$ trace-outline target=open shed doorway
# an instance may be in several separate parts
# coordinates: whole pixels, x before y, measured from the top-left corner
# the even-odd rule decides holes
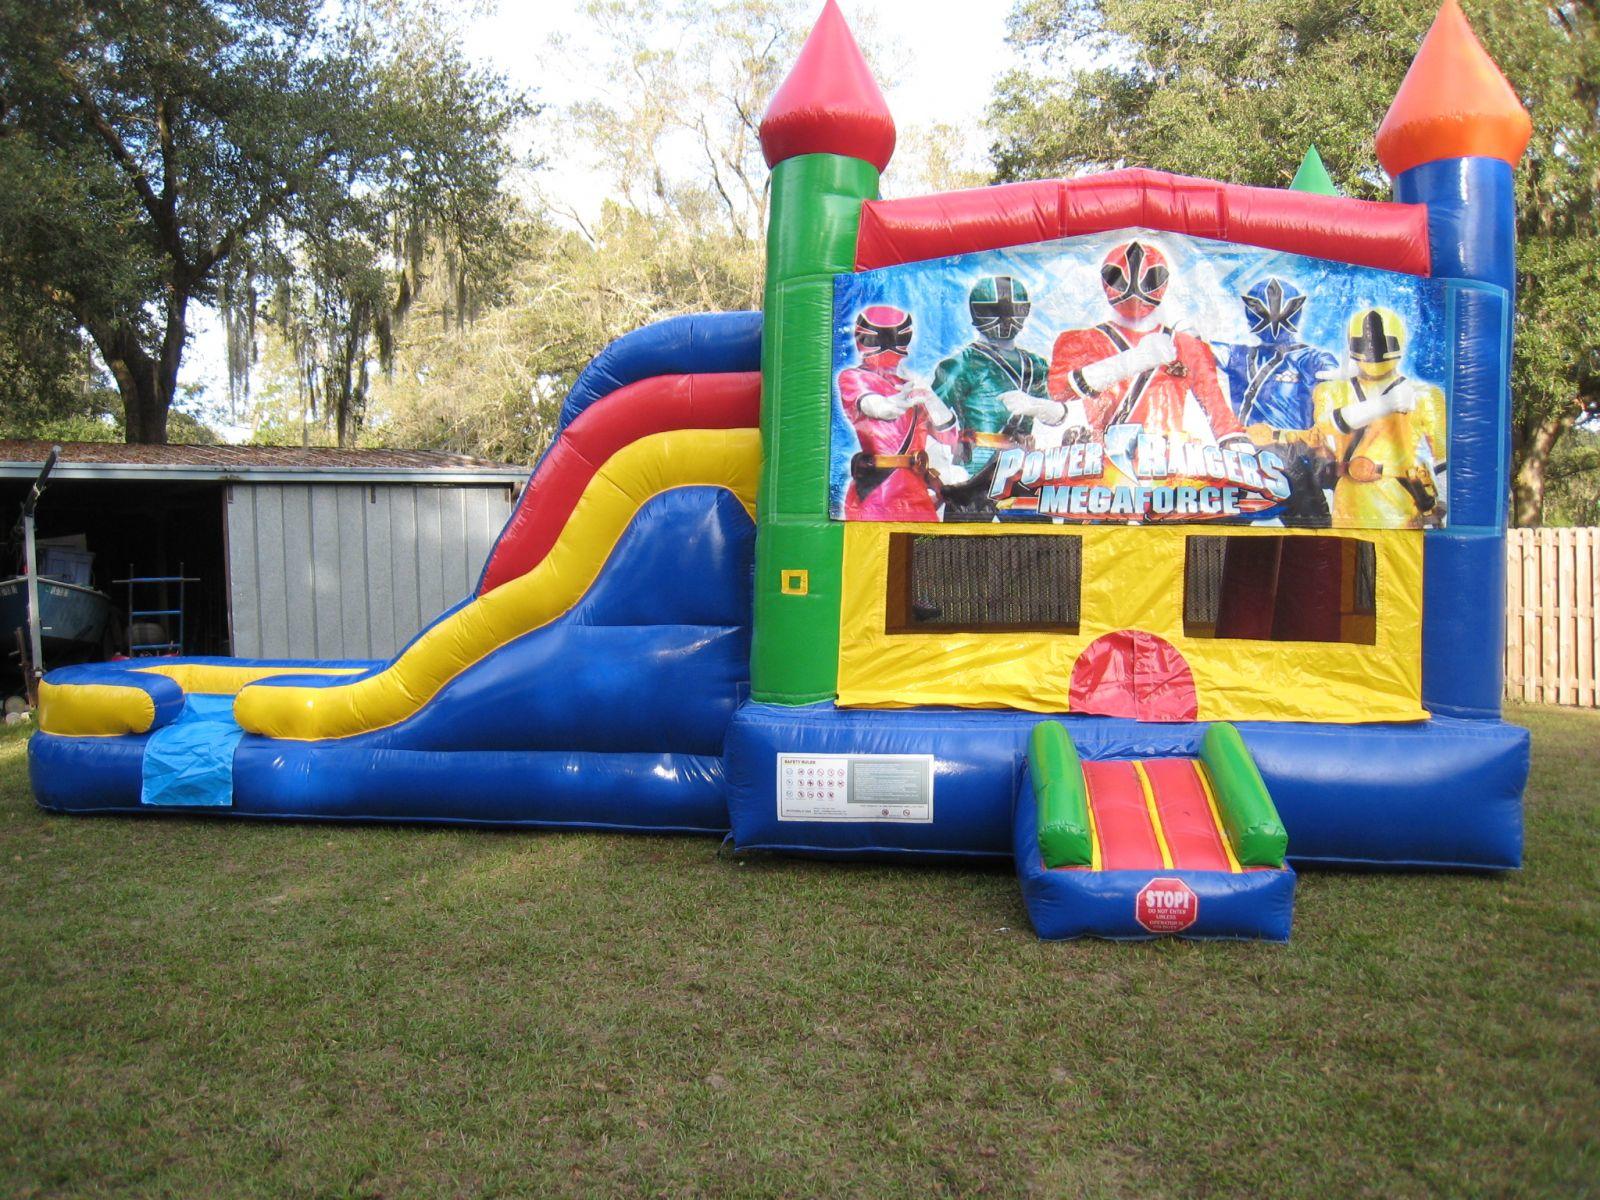
[[[184,586],[182,598],[182,653],[193,655],[225,655],[231,653],[223,514],[224,487],[221,483],[165,480],[80,480],[52,478],[36,510],[36,533],[41,542],[79,538],[93,556],[88,585],[110,597],[114,611],[104,645],[84,648],[79,660],[90,660],[127,652],[129,588],[118,581],[133,577],[185,575],[196,580]],[[22,569],[21,535],[12,528],[30,484],[16,479],[0,479],[0,529],[5,535],[3,574],[8,577]],[[177,609],[180,601],[175,585],[151,585],[134,593],[135,606],[140,609]],[[5,629],[0,658],[13,675],[18,667],[14,632]],[[179,639],[178,618],[174,613],[148,619],[163,626],[168,641]],[[47,667],[60,666],[47,655]]]

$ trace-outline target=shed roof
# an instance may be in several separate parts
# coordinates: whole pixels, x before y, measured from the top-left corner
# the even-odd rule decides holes
[[[168,480],[254,482],[404,482],[424,484],[503,483],[519,481],[527,475],[527,467],[442,451],[187,444],[140,445],[106,442],[55,442],[33,439],[0,439],[0,479],[32,479],[55,444],[61,451],[53,480]]]

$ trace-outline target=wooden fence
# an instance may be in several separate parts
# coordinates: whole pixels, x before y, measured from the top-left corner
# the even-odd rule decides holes
[[[1510,529],[1508,539],[1507,637],[1505,667],[1507,697],[1585,707],[1600,706],[1597,675],[1600,671],[1600,528]]]

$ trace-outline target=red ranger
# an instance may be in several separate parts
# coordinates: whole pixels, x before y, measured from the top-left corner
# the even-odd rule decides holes
[[[1193,395],[1206,417],[1214,440],[1248,439],[1224,396],[1212,350],[1203,340],[1186,333],[1176,333],[1157,319],[1171,275],[1165,256],[1152,244],[1136,240],[1115,247],[1102,262],[1102,287],[1116,317],[1091,328],[1065,331],[1055,340],[1049,377],[1049,394],[1061,406],[1069,426],[1088,426],[1101,437],[1112,424],[1139,424],[1152,433],[1169,434],[1183,430],[1187,397]]]

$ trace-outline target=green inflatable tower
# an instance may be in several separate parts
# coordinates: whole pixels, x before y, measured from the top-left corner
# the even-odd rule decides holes
[[[772,174],[764,311],[761,422],[763,461],[758,497],[752,692],[755,700],[797,705],[830,699],[836,694],[843,531],[828,515],[834,275],[853,271],[862,203],[877,196],[879,177],[894,151],[895,128],[878,87],[835,1],[829,0],[791,71],[774,96],[760,126],[761,145]]]

